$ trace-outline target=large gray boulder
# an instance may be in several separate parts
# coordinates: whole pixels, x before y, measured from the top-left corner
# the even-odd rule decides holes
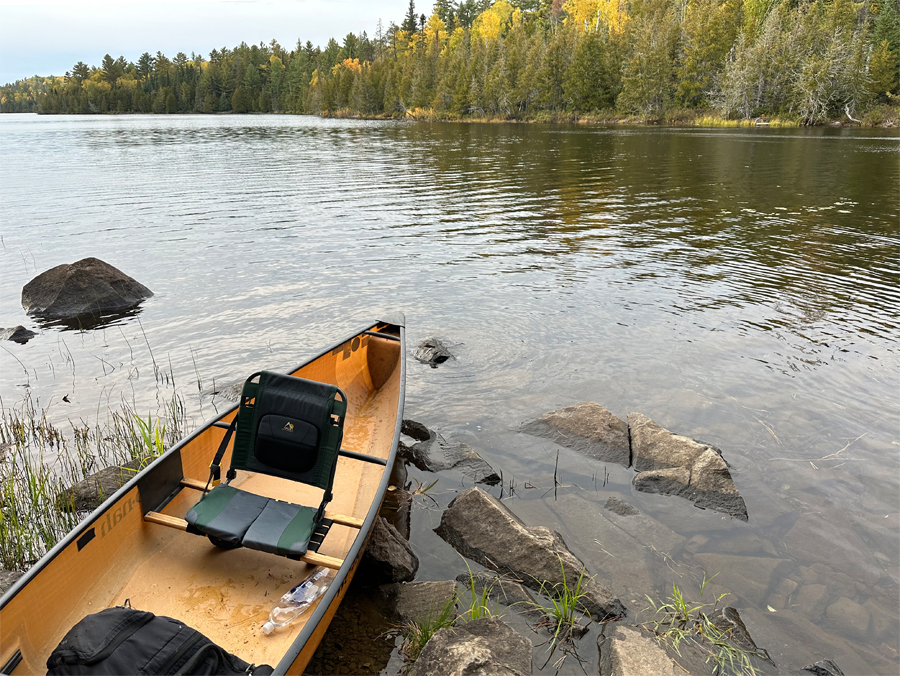
[[[532,673],[532,655],[533,647],[530,641],[520,635],[498,618],[484,618],[465,623],[458,627],[441,629],[430,639],[409,672],[407,676],[431,676],[438,674],[445,676],[525,676]]]
[[[714,447],[680,435],[675,435],[640,413],[628,413],[628,422],[631,438],[632,464],[638,473],[631,484],[637,489],[646,492],[680,496],[692,501],[699,507],[726,513],[743,521],[748,521],[747,508],[735,485],[720,450]]]
[[[597,403],[591,402],[583,402],[546,413],[538,418],[525,424],[521,431],[537,436],[548,438],[561,445],[571,448],[588,456],[604,462],[613,462],[628,467],[631,463],[628,429],[626,423]]]
[[[71,264],[63,264],[41,273],[24,286],[21,300],[26,313],[50,319],[64,319],[87,315],[98,315],[130,309],[153,295],[152,291],[116,268],[96,258],[86,258]]]
[[[376,585],[409,581],[413,579],[418,570],[419,562],[408,541],[382,516],[377,516],[371,536],[360,564],[360,569],[355,579],[366,585]]]
[[[610,590],[593,580],[582,562],[570,552],[559,533],[542,526],[528,527],[505,507],[500,501],[478,488],[472,488],[457,496],[443,513],[440,526],[434,531],[464,556],[500,574],[508,574],[521,581],[528,587],[540,591],[543,585],[557,585],[563,583],[563,570],[567,582],[572,588],[584,571],[582,607],[597,622],[625,615],[625,608]]]

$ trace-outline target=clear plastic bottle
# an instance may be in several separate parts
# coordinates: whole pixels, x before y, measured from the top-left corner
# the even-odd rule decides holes
[[[269,620],[263,624],[262,631],[268,636],[278,627],[286,626],[308,609],[315,600],[327,590],[329,583],[325,577],[329,574],[329,569],[319,566],[300,583],[284,594],[270,613]]]

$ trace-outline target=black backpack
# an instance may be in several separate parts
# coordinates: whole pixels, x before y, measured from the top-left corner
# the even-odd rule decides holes
[[[223,649],[198,631],[174,619],[127,607],[117,606],[85,617],[70,630],[47,660],[48,676],[80,675],[119,676],[126,674],[153,676],[192,675],[228,675],[251,674],[255,676],[267,676],[273,672],[272,666],[264,665],[254,666]]]

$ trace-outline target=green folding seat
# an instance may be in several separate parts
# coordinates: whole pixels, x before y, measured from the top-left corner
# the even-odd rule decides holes
[[[231,462],[225,483],[217,485],[189,510],[186,516],[188,532],[207,536],[215,545],[226,548],[245,547],[299,559],[309,551],[316,551],[332,523],[324,517],[325,506],[331,499],[336,466],[341,444],[347,405],[346,395],[335,386],[267,371],[250,375],[243,387],[238,413],[225,435],[212,464],[209,484],[219,482],[220,464],[233,432],[235,439]],[[231,486],[238,470],[260,473],[309,484],[324,490],[323,500],[318,507],[298,505],[250,493]]]

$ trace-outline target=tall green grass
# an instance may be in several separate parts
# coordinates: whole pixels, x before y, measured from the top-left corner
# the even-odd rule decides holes
[[[92,423],[68,420],[68,430],[50,422],[46,413],[28,394],[12,408],[0,404],[0,456],[5,456],[0,462],[0,569],[25,570],[32,565],[84,517],[58,498],[67,488],[105,467],[118,465],[142,468],[188,432],[184,403],[177,393],[164,405],[163,418],[141,417],[127,404],[98,414],[98,419]]]

